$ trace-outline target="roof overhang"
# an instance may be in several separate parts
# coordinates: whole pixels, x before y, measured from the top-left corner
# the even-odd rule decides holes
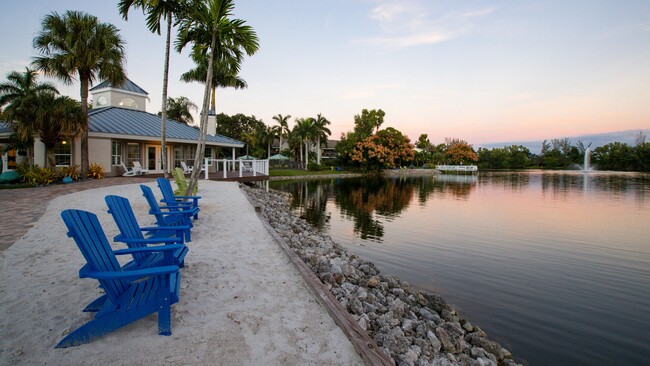
[[[112,139],[140,141],[160,142],[160,138],[142,135],[128,135],[105,133],[89,132],[88,136],[90,137]],[[227,143],[206,141],[206,145],[213,146],[243,148],[245,144]],[[175,139],[171,138],[167,138],[166,141],[172,143],[192,144],[197,142],[195,140]]]

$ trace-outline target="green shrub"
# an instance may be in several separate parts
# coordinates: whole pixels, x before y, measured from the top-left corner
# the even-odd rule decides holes
[[[89,165],[89,170],[88,177],[91,178],[98,179],[102,179],[103,177],[103,164],[93,163]]]
[[[59,171],[48,168],[41,168],[37,165],[33,165],[27,170],[22,174],[23,180],[33,186],[48,185],[60,181],[63,177]]]
[[[74,180],[79,180],[80,178],[79,165],[74,165],[76,166],[67,167],[63,167],[59,170],[62,176],[63,177],[68,176]]]

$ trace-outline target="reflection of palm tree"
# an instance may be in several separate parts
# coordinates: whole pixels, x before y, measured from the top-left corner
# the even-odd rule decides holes
[[[107,23],[100,23],[96,17],[82,12],[74,11],[68,11],[62,15],[55,13],[45,16],[42,22],[42,29],[34,39],[33,45],[42,56],[34,58],[33,64],[46,75],[56,77],[67,83],[71,83],[76,73],[81,85],[81,106],[83,114],[87,116],[89,85],[98,77],[109,81],[114,85],[121,85],[126,78],[123,64],[125,59],[124,52],[124,42],[120,36],[118,30],[114,25]],[[88,130],[84,129],[81,134],[81,173],[83,177],[87,176],[89,168]]]

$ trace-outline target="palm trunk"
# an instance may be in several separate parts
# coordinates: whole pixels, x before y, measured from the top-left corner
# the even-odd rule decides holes
[[[216,115],[216,86],[213,85],[212,87],[211,100],[211,109],[215,114]]]
[[[300,160],[303,160],[304,159],[303,152],[303,144],[301,140],[300,145]],[[304,162],[303,163],[304,165]]]
[[[86,122],[85,127],[81,132],[80,138],[81,140],[81,179],[85,179],[88,175],[89,171],[89,159],[88,136],[88,125]],[[89,76],[80,74],[79,76],[80,80],[81,96],[81,109],[83,118],[88,118],[88,100],[89,80]]]
[[[279,137],[279,141],[278,154],[281,154],[282,150],[281,151],[282,145],[282,133],[280,133]]]
[[[205,144],[207,136],[207,127],[208,111],[211,87],[214,58],[214,51],[216,44],[216,36],[213,34],[210,50],[209,49],[210,55],[209,59],[205,85],[201,116],[199,138],[195,155],[194,166],[185,195],[191,195],[198,182],[198,177],[200,173],[205,149]]]
[[[169,72],[170,48],[170,42],[172,22],[172,17],[170,13],[167,16],[168,21],[167,28],[166,47],[165,56],[162,97],[161,126],[161,144],[162,166],[164,177],[167,178],[168,174],[167,163],[166,140],[167,103],[168,81]]]
[[[305,165],[304,169],[307,170],[308,170],[308,155],[309,151],[308,146],[308,140],[305,140]]]
[[[320,165],[321,163],[321,145],[320,134],[317,139],[317,164]]]

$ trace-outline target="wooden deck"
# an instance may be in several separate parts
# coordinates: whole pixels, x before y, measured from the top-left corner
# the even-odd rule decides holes
[[[225,179],[223,176],[223,171],[218,171],[214,172],[210,171],[208,175],[208,180],[215,181],[230,181],[245,182],[262,181],[269,180],[269,176],[258,172],[255,177],[252,172],[242,172],[242,177],[239,177],[239,171],[228,171]],[[150,174],[140,175],[136,177],[145,178],[151,178],[153,179],[164,176],[162,173],[152,173]],[[205,176],[202,172],[199,176],[199,185],[202,180],[205,180]],[[131,177],[115,177],[126,179],[133,178]],[[184,176],[189,180],[189,173]],[[173,179],[170,173],[168,178]]]
[[[242,172],[241,178],[239,175],[239,171],[226,171],[226,178],[222,177],[224,176],[224,171],[208,172],[209,180],[216,181],[229,181],[248,182],[269,180],[269,176],[258,172],[255,176],[252,172]],[[205,175],[203,173],[199,176],[201,180],[205,179]]]

